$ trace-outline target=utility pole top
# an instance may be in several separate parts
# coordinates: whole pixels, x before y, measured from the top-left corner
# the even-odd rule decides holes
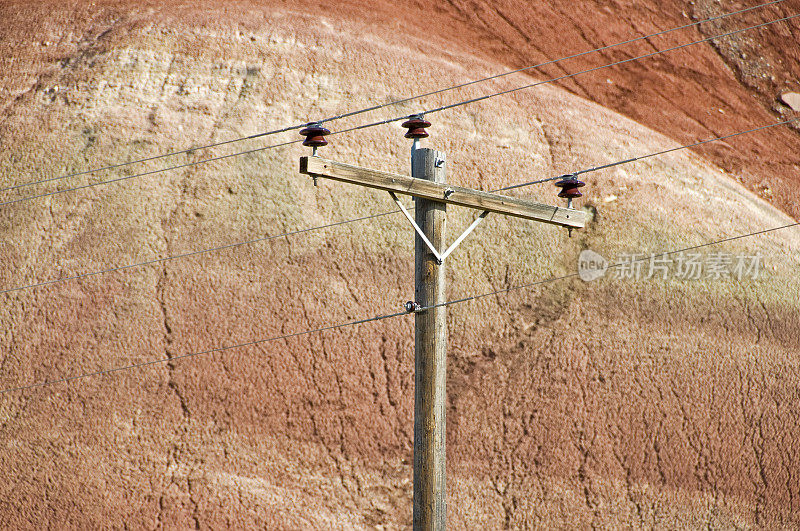
[[[582,196],[578,189],[585,184],[571,174],[555,184],[562,190],[559,196],[568,200],[567,209],[526,200],[447,184],[447,164],[445,154],[434,149],[418,147],[419,139],[429,136],[425,129],[431,125],[421,114],[412,116],[402,125],[410,130],[404,135],[412,141],[412,177],[353,166],[316,157],[316,148],[327,144],[323,136],[330,132],[317,123],[311,124],[300,132],[306,139],[304,145],[314,148],[313,155],[300,157],[300,173],[311,176],[316,184],[319,177],[386,191],[415,230],[415,300],[406,302],[406,311],[415,313],[415,390],[414,415],[413,527],[415,531],[444,531],[446,527],[446,427],[447,319],[445,260],[490,212],[566,227],[569,231],[584,227],[586,220],[585,212],[571,208],[572,199]],[[448,248],[444,249],[447,203],[480,211],[474,221]],[[413,218],[396,194],[410,195],[417,199]]]

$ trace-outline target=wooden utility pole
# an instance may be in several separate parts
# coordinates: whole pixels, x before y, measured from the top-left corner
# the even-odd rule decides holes
[[[415,369],[413,521],[415,530],[444,530],[446,523],[446,505],[445,440],[447,328],[444,261],[490,212],[513,216],[569,228],[582,228],[585,223],[585,214],[581,211],[541,204],[527,200],[446,184],[446,162],[444,153],[431,149],[417,148],[416,140],[412,152],[412,177],[353,166],[313,156],[300,158],[300,172],[316,178],[324,178],[387,191],[415,229],[415,300],[406,303],[407,311],[415,313]],[[448,247],[444,249],[447,204],[471,208],[480,212],[472,224]],[[311,125],[300,132],[308,138],[304,145],[316,148],[327,144],[323,135],[331,133],[319,125]],[[431,125],[418,117],[414,117],[402,126],[409,128],[408,138],[423,138],[428,136],[422,128]],[[555,184],[564,188],[561,197],[580,197],[577,187],[584,185],[572,177]],[[416,200],[415,217],[411,215],[395,194],[411,195]]]
[[[417,233],[415,240],[415,300],[424,310],[415,314],[415,385],[414,430],[413,514],[414,530],[444,530],[446,519],[446,443],[445,418],[446,410],[447,328],[446,306],[437,306],[446,302],[445,289],[445,269],[440,260]],[[435,249],[442,253],[446,227],[446,203],[421,198],[417,198],[415,210],[416,223]],[[446,185],[446,162],[444,154],[432,149],[415,149],[412,153],[412,177]]]

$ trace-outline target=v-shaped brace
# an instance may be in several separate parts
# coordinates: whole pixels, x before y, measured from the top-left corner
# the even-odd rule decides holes
[[[489,211],[483,211],[463,233],[441,254],[438,251],[426,236],[405,207],[399,200],[394,192],[389,191],[389,194],[395,203],[396,203],[422,240],[434,255],[439,265],[441,265],[446,257],[450,255],[458,246],[477,226],[489,213]]]

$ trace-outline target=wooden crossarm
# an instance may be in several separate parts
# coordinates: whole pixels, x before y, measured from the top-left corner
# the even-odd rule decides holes
[[[581,228],[585,226],[586,215],[583,211],[547,205],[517,198],[450,185],[436,183],[431,181],[339,163],[314,156],[309,157],[303,156],[300,160],[300,173],[417,197],[435,201],[487,211],[568,227]]]

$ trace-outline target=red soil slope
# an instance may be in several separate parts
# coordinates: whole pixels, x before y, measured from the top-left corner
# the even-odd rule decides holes
[[[411,320],[401,318],[183,360],[183,354],[395,311],[411,292],[410,233],[402,219],[386,218],[44,287],[4,293],[0,307],[0,388],[169,357],[168,364],[0,396],[0,526],[136,527],[400,528],[409,526],[412,416]],[[449,519],[453,528],[633,526],[792,527],[800,526],[800,402],[799,239],[786,231],[724,250],[766,253],[769,267],[758,281],[564,283],[452,308],[448,394]],[[230,138],[376,103],[623,40],[744,6],[709,2],[559,3],[458,1],[296,4],[287,2],[4,2],[0,7],[0,143],[4,185]],[[435,141],[453,160],[452,182],[488,188],[593,165],[769,123],[790,114],[775,101],[779,92],[797,88],[800,72],[795,21],[742,37],[589,74],[561,84],[435,116]],[[315,189],[295,172],[299,147],[293,146],[0,209],[0,289],[271,235],[386,210],[386,197],[324,183]],[[798,132],[776,128],[637,165],[594,174],[583,203],[596,214],[590,226],[568,239],[562,232],[495,218],[452,257],[451,296],[496,290],[571,272],[580,249],[652,252],[779,225],[798,215]],[[563,74],[796,12],[796,0],[727,21],[436,98],[428,106]],[[327,154],[357,164],[404,171],[408,145],[394,127],[335,137]],[[526,195],[553,203],[553,190],[525,189]],[[782,210],[777,211],[736,184],[737,179]],[[36,192],[97,180],[83,176]],[[169,162],[193,162],[211,153],[191,153]],[[387,116],[344,119],[337,128]],[[392,116],[417,109],[408,105],[385,112]],[[454,228],[469,219],[453,209]]]
[[[567,90],[617,111],[684,144],[753,128],[798,115],[780,102],[779,94],[800,90],[800,23],[795,20],[713,40],[709,45],[695,46],[557,82]],[[319,9],[331,17],[344,11],[350,17],[374,21],[375,27],[390,28],[399,44],[407,33],[430,38],[431,47],[477,54],[513,68],[526,67],[753,6],[759,2],[721,2],[702,0],[694,2],[660,1],[624,2],[608,1],[586,2],[579,6],[570,1],[530,2],[524,4],[510,0],[456,0],[436,2],[368,3],[353,1],[337,2],[336,10]],[[699,147],[696,151],[732,173],[746,185],[796,218],[800,217],[800,168],[798,126],[776,128]],[[797,14],[800,2],[789,1],[643,41],[536,69],[530,73],[540,79],[553,78]]]

